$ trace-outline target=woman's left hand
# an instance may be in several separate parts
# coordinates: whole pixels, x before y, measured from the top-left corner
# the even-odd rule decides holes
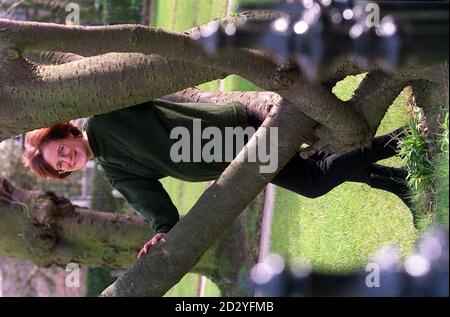
[[[150,249],[152,247],[158,243],[164,244],[166,241],[165,236],[166,238],[166,233],[158,233],[150,240],[146,243],[138,254],[136,258],[141,259]]]

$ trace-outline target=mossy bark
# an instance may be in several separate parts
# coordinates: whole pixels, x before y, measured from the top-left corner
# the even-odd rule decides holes
[[[26,191],[16,187],[4,179],[0,179],[0,255],[26,260],[31,260],[44,268],[54,264],[64,267],[69,263],[113,269],[127,269],[137,261],[135,257],[138,251],[152,234],[149,224],[140,215],[104,212],[75,206],[66,199],[45,191]],[[223,295],[251,295],[250,290],[242,279],[243,273],[249,270],[257,261],[260,230],[262,193],[230,227],[217,242],[212,245],[190,271],[205,276],[217,284]],[[193,226],[192,231],[197,230]]]

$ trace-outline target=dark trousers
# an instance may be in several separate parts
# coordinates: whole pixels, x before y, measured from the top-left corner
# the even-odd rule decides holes
[[[279,172],[272,181],[273,184],[289,190],[309,198],[314,198],[322,196],[346,181],[364,183],[374,188],[390,191],[397,195],[404,193],[405,189],[401,183],[401,179],[383,174],[377,173],[379,168],[373,163],[376,162],[368,147],[364,147],[342,154],[332,154],[321,152],[314,155],[308,159],[301,158],[299,154],[295,155]]]
[[[391,135],[385,135],[373,139],[371,143],[365,146],[343,154],[334,154],[319,152],[307,159],[302,159],[298,153],[288,162],[272,180],[273,184],[310,198],[320,197],[346,181],[364,183],[374,188],[385,190],[393,193],[398,196],[410,207],[410,199],[405,181],[407,173],[403,170],[382,166],[374,163],[380,160],[394,156],[396,152],[396,142]],[[247,109],[248,121],[249,125],[258,128],[266,114],[264,109],[254,109]]]

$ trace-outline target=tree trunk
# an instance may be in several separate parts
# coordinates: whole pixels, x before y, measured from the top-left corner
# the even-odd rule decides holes
[[[134,104],[168,94],[167,87],[163,80],[153,78],[155,71],[149,71],[149,66],[162,65],[162,71],[172,84],[171,88],[177,91],[199,83],[192,78],[187,86],[187,74],[199,74],[204,76],[200,82],[214,79],[205,75],[205,65],[214,68],[206,73],[216,78],[219,74],[236,73],[252,81],[263,88],[276,91],[312,119],[332,130],[340,137],[340,144],[351,148],[367,142],[369,138],[364,118],[356,113],[352,107],[347,107],[320,84],[308,85],[293,65],[277,66],[267,54],[251,50],[237,50],[230,53],[223,53],[211,56],[206,54],[187,33],[168,32],[142,26],[130,25],[99,27],[70,27],[46,24],[23,22],[12,22],[1,20],[0,25],[2,32],[5,53],[8,57],[4,64],[13,64],[16,69],[21,62],[21,53],[39,50],[73,53],[89,56],[99,54],[106,55],[95,56],[63,65],[50,66],[25,63],[26,67],[22,67],[20,80],[29,84],[34,79],[42,83],[38,90],[28,89],[28,95],[16,96],[21,90],[14,89],[15,94],[5,89],[4,98],[11,103],[27,104],[31,98],[32,104],[39,103],[34,109],[67,103],[67,97],[70,93],[74,102],[70,103],[72,111],[58,118],[59,122],[68,116],[83,116],[83,110],[99,113],[114,110],[110,107],[124,107],[124,101]],[[125,53],[138,52],[146,54],[158,54],[178,61],[178,66],[165,59],[152,63],[147,55]],[[110,51],[123,52],[122,54],[106,54]],[[333,143],[334,137],[322,143]],[[33,117],[38,116],[42,111],[35,111]],[[99,105],[96,101],[101,98],[103,102]],[[41,100],[35,96],[47,96]],[[176,68],[178,77],[173,75]],[[11,118],[15,123],[19,118]],[[46,119],[47,125],[53,123]]]
[[[119,269],[127,269],[137,261],[136,254],[152,234],[150,227],[143,217],[137,214],[112,213],[93,210],[72,205],[67,199],[56,196],[50,192],[36,191],[26,191],[15,187],[5,179],[0,179],[0,231],[2,235],[0,242],[0,256],[7,256],[23,260],[31,260],[38,265],[46,267],[54,264],[64,267],[69,263],[99,267]],[[245,210],[216,243],[211,246],[190,272],[204,275],[217,284],[223,296],[251,296],[250,290],[244,282],[249,270],[257,262],[263,194],[261,194]],[[197,231],[192,226],[191,231]]]

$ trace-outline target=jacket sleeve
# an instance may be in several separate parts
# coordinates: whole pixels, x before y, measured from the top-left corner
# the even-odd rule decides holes
[[[178,211],[160,182],[158,180],[139,177],[140,176],[131,175],[128,177],[124,177],[114,180],[110,180],[110,184],[124,196],[130,206],[132,207],[146,218],[149,222],[155,234],[163,232],[166,233],[179,221],[179,216]]]

